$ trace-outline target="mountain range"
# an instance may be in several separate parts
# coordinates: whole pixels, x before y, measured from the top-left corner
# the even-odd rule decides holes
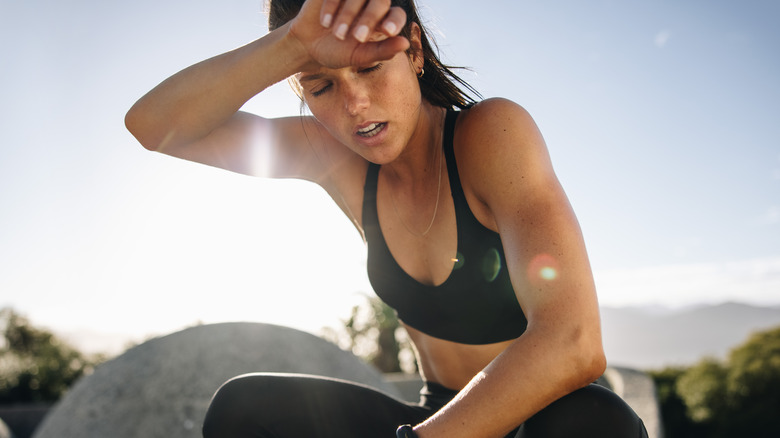
[[[603,341],[609,365],[629,367],[641,370],[653,370],[675,365],[689,366],[708,356],[724,360],[730,350],[745,342],[752,332],[780,326],[780,307],[762,307],[730,302],[716,305],[702,305],[675,310],[654,306],[613,308],[615,307],[601,307]],[[85,352],[102,352],[110,355],[119,354],[129,345],[143,340],[127,335],[79,331],[59,334]]]
[[[608,361],[611,366],[624,366],[644,370],[660,369],[669,366],[690,366],[706,356],[725,360],[730,350],[744,343],[752,333],[780,326],[780,308],[755,306],[741,303],[729,302],[715,305],[704,305],[672,311],[664,308],[652,307],[601,308],[603,341]]]

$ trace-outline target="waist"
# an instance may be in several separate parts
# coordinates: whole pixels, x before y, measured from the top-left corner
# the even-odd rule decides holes
[[[420,404],[425,407],[430,408],[432,412],[436,412],[453,399],[457,395],[459,391],[444,386],[435,382],[424,380],[423,382],[423,386],[420,392]]]
[[[463,388],[475,375],[481,371],[513,341],[507,341],[498,343],[479,345],[462,344],[433,337],[419,331],[412,327],[404,325],[414,345],[418,355],[420,371],[425,381],[432,382],[457,391]]]

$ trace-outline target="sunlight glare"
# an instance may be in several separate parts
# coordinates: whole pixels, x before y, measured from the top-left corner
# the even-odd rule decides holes
[[[559,276],[559,266],[557,260],[549,254],[543,253],[535,256],[528,265],[528,276],[531,281],[535,282],[539,280],[550,281],[556,280]]]
[[[271,169],[270,165],[273,159],[271,146],[272,138],[272,131],[269,124],[261,124],[267,126],[260,126],[254,125],[251,129],[248,142],[252,145],[247,152],[248,156],[246,162],[250,163],[248,171],[252,175],[260,177],[271,177]]]

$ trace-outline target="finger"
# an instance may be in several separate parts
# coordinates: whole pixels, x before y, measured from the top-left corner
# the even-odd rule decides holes
[[[342,3],[334,22],[334,35],[339,39],[344,40],[346,37],[355,19],[361,11],[366,3],[366,0],[347,0]]]
[[[322,26],[326,28],[330,28],[333,22],[333,19],[338,11],[341,0],[325,0],[322,5],[320,13],[320,22]]]
[[[365,42],[372,31],[378,27],[391,10],[391,0],[370,0],[363,10],[353,27],[353,37],[360,42]],[[396,24],[391,22],[391,26]]]
[[[387,36],[395,36],[401,31],[406,24],[406,13],[401,7],[392,7],[389,12],[385,17],[380,28]]]

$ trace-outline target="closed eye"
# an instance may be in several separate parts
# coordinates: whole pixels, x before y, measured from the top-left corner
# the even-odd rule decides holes
[[[327,90],[331,88],[332,84],[328,83],[321,88],[315,91],[312,91],[311,94],[315,97],[320,96],[326,92]]]
[[[359,73],[364,74],[374,72],[382,68],[383,64],[381,63],[376,64],[376,65],[358,70]]]
[[[358,72],[360,74],[368,74],[380,70],[383,66],[382,62],[370,67],[359,69]],[[315,97],[321,96],[326,92],[332,87],[332,83],[328,83],[323,86],[315,91],[311,91],[311,95]]]

